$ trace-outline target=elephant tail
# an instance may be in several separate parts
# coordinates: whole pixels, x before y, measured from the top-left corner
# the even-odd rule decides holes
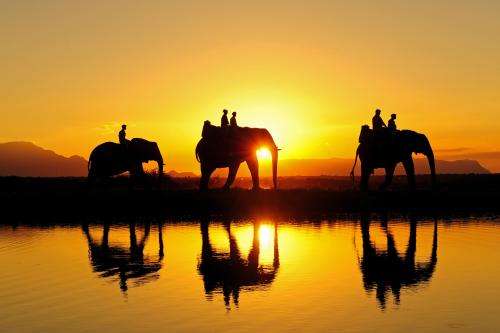
[[[198,143],[196,147],[195,152],[196,159],[199,163],[200,162],[199,153],[199,147],[200,143]]]
[[[354,172],[358,158],[359,154],[359,146],[356,151],[356,154],[354,164],[350,173],[350,177],[351,176],[353,182],[355,181],[355,177]]]
[[[89,157],[88,162],[87,168],[89,172],[90,170],[93,157],[93,153],[94,153],[93,151]]]

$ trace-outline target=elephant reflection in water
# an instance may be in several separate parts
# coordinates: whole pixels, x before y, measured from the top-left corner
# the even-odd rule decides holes
[[[105,278],[110,277],[118,277],[120,288],[123,293],[126,293],[128,289],[128,281],[133,282],[137,285],[158,279],[159,275],[158,272],[161,268],[164,255],[163,248],[162,226],[161,222],[158,227],[159,233],[159,248],[157,257],[144,256],[144,248],[150,234],[150,223],[144,225],[144,235],[138,240],[136,233],[136,223],[129,223],[129,230],[130,242],[129,248],[109,245],[109,237],[110,225],[106,223],[103,227],[102,239],[100,243],[93,238],[90,233],[88,224],[83,224],[82,229],[87,239],[89,248],[89,257],[94,272],[98,273],[99,277]]]
[[[434,272],[437,262],[437,243],[438,239],[437,230],[437,221],[435,221],[433,234],[432,247],[430,255],[426,262],[421,263],[417,262],[415,257],[417,237],[417,220],[413,217],[410,218],[410,233],[405,253],[403,257],[397,251],[394,238],[388,227],[387,218],[382,218],[381,227],[386,235],[387,243],[387,247],[384,251],[376,249],[370,237],[370,218],[366,216],[361,219],[361,228],[363,248],[363,255],[359,265],[363,275],[363,281],[365,290],[370,291],[375,290],[377,299],[382,310],[385,309],[387,295],[390,290],[394,296],[395,303],[399,305],[400,299],[401,288],[416,288],[421,285],[430,281]]]
[[[231,227],[230,223],[225,223],[225,228],[229,241],[229,253],[217,252],[212,245],[209,236],[209,222],[201,222],[200,226],[202,238],[202,250],[201,259],[198,265],[198,269],[203,278],[205,291],[208,296],[212,295],[214,291],[222,290],[226,307],[229,307],[232,294],[234,304],[238,306],[240,290],[250,290],[269,285],[274,281],[279,267],[278,235],[277,224],[274,227],[274,246],[273,263],[259,266],[260,246],[259,232],[260,224],[256,223],[253,224],[253,239],[251,248],[248,255],[248,259],[243,259],[236,239],[231,231]]]

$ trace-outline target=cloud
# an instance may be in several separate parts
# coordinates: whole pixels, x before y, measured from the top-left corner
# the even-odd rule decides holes
[[[437,153],[460,153],[462,152],[471,150],[471,148],[464,147],[460,147],[458,148],[452,148],[438,149],[434,149],[434,152]]]

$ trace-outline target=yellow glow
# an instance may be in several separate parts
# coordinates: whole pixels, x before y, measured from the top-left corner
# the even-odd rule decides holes
[[[474,2],[453,6],[453,15],[441,15],[440,10],[428,12],[427,6],[399,5],[381,9],[377,1],[360,7],[350,3],[327,1],[311,5],[304,1],[286,7],[275,4],[193,4],[188,1],[167,1],[144,5],[128,0],[122,0],[118,15],[107,15],[116,12],[116,4],[96,2],[60,2],[30,10],[14,1],[2,5],[1,55],[0,108],[3,114],[0,141],[30,141],[66,156],[77,154],[87,158],[95,145],[108,141],[117,141],[121,123],[128,124],[127,138],[140,137],[157,142],[164,156],[165,170],[200,172],[193,153],[205,119],[219,125],[223,108],[236,112],[239,126],[267,128],[280,149],[280,159],[352,158],[357,146],[360,126],[370,122],[375,108],[380,108],[385,122],[391,113],[398,113],[397,127],[426,133],[434,149],[450,158],[462,150],[460,160],[474,153],[499,151],[500,138],[499,123],[490,120],[498,118],[500,75],[498,43],[483,42],[497,38],[500,22],[489,17],[499,11],[500,2],[483,6]],[[500,171],[499,158],[485,158],[492,171]],[[482,110],[471,123],[470,110]],[[268,152],[259,154],[259,159],[270,158]]]
[[[270,160],[272,158],[271,153],[267,148],[262,148],[258,150],[257,151],[257,156],[259,160]]]
[[[259,229],[259,238],[261,247],[268,247],[268,246],[271,241],[272,232],[269,226],[267,225],[261,225]]]

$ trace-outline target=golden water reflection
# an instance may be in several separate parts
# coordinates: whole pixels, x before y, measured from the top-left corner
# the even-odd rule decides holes
[[[0,277],[0,332],[58,332],[121,331],[134,332],[171,330],[178,332],[209,331],[252,332],[264,328],[274,331],[293,331],[300,327],[305,331],[440,331],[458,327],[465,331],[495,331],[499,327],[498,310],[500,267],[496,264],[500,258],[500,223],[486,219],[441,220],[371,215],[355,219],[298,221],[250,220],[243,221],[221,220],[159,222],[153,220],[109,221],[75,225],[56,225],[48,227],[0,225],[0,262],[2,266]]]
[[[434,224],[432,243],[428,258],[423,262],[416,262],[417,234],[417,221],[414,216],[410,217],[409,228],[409,235],[407,244],[403,255],[398,251],[393,233],[388,226],[388,219],[386,215],[382,216],[380,223],[380,227],[384,232],[386,239],[386,243],[384,248],[377,248],[370,237],[370,217],[366,215],[361,220],[362,248],[362,256],[359,263],[363,278],[364,288],[369,292],[375,290],[377,300],[381,309],[386,309],[386,301],[389,293],[393,294],[396,305],[400,303],[401,288],[417,288],[423,284],[430,282],[436,267],[437,261],[437,244],[438,240],[437,227],[437,219]]]
[[[224,228],[227,234],[227,242],[229,246],[229,251],[221,251],[214,248],[210,239],[209,227],[210,223],[206,221],[201,221],[200,226],[202,241],[201,257],[197,268],[203,279],[205,292],[210,300],[214,292],[222,290],[225,306],[229,308],[231,296],[233,299],[233,303],[238,307],[239,295],[242,290],[251,290],[255,287],[262,288],[273,283],[278,272],[279,264],[278,231],[278,227],[276,223],[274,225],[273,242],[273,259],[271,264],[264,264],[260,263],[261,247],[262,242],[265,248],[269,243],[271,236],[271,231],[268,225],[262,225],[257,222],[252,223],[252,242],[251,247],[247,256],[243,256],[240,246],[237,239],[232,231],[230,222],[224,223]]]
[[[89,257],[93,270],[100,278],[115,278],[118,282],[122,292],[126,293],[128,289],[128,284],[131,280],[135,285],[140,285],[158,279],[164,255],[163,244],[162,225],[160,224],[158,228],[158,254],[155,256],[144,255],[144,249],[150,235],[151,223],[145,223],[142,237],[138,238],[136,229],[137,227],[135,222],[131,222],[128,227],[128,233],[129,239],[128,246],[122,245],[110,245],[110,223],[103,223],[101,241],[96,240],[92,235],[88,224],[82,224],[82,230],[86,238],[88,245]]]

